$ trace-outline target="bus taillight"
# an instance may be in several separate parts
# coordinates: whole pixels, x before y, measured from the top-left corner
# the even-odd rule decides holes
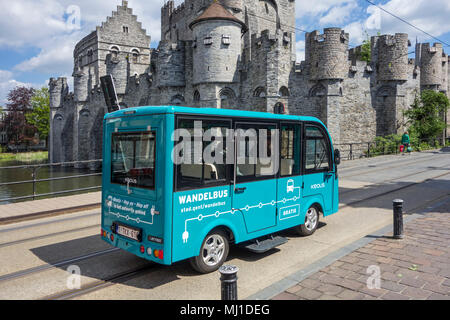
[[[162,260],[164,256],[164,254],[163,250],[154,250],[154,255],[155,257],[160,259]]]
[[[143,255],[145,252],[145,247],[142,245],[140,248],[140,251]]]

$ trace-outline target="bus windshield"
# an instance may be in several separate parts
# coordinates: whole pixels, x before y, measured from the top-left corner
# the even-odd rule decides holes
[[[155,159],[156,155],[155,146],[155,132],[135,132],[133,133],[114,133],[112,137],[112,141],[111,160],[112,164],[111,183],[126,185],[128,187],[136,187],[150,189],[155,189]]]

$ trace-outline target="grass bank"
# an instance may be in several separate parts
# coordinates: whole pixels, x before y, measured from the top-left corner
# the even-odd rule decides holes
[[[15,153],[0,153],[0,161],[14,161],[27,163],[48,161],[48,154],[47,150],[42,152],[28,152],[13,154]]]

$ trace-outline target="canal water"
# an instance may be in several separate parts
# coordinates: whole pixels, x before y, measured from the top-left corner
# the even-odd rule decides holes
[[[36,194],[44,194],[68,190],[78,189],[101,186],[101,175],[94,176],[75,178],[53,181],[37,182],[35,186],[36,190]],[[30,165],[30,163],[23,163],[15,161],[0,161],[0,184],[10,182],[26,181],[33,180],[32,176],[33,168],[17,168],[9,169],[4,167],[23,166]],[[36,172],[36,180],[43,179],[81,175],[88,174],[101,173],[101,170],[97,171],[92,171],[88,169],[76,169],[72,167],[54,167],[42,166]],[[10,185],[6,186],[0,185],[0,206],[4,204],[20,201],[1,201],[6,199],[33,195],[33,183],[26,183],[28,184]],[[83,193],[83,192],[73,192],[59,195],[64,196]],[[100,191],[100,188],[84,192],[91,192]],[[37,197],[36,199],[49,198],[53,196],[47,196],[45,197]],[[33,199],[19,200],[22,201],[28,201]]]

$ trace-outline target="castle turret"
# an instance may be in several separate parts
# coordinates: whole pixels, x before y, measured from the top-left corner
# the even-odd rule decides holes
[[[197,18],[190,24],[194,36],[193,65],[193,84],[220,82],[230,83],[238,81],[238,64],[242,50],[241,41],[242,32],[247,30],[245,24],[235,17],[220,4],[215,1]]]
[[[80,102],[85,102],[88,100],[89,92],[89,76],[85,71],[81,70],[74,72],[73,76],[74,78],[74,97],[75,101]]]
[[[128,53],[122,52],[115,55],[111,54],[107,56],[106,61],[106,73],[112,75],[116,87],[116,91],[118,95],[125,95],[127,86],[129,75],[130,77],[129,68],[129,60],[130,58]]]
[[[373,37],[371,42],[372,50],[372,61],[376,61],[377,79],[381,81],[404,81],[408,80],[408,35],[403,33],[398,33],[394,35],[385,35]]]
[[[169,41],[161,41],[158,48],[157,59],[157,84],[159,87],[166,86],[186,86],[185,75],[185,43],[180,41],[176,43],[172,43]]]
[[[420,52],[419,60],[417,62],[421,69],[420,83],[422,87],[436,87],[436,89],[443,84],[444,77],[443,72],[443,62],[445,58],[444,56],[442,43],[435,43],[432,47],[428,42],[423,44],[418,44],[416,47],[416,52]]]
[[[51,109],[61,108],[63,103],[64,97],[66,97],[67,96],[69,92],[69,88],[67,82],[67,78],[61,77],[57,79],[51,78],[50,77],[49,84],[50,106]]]
[[[306,61],[308,61],[311,80],[339,79],[343,79],[347,76],[348,72],[347,66],[348,54],[349,35],[339,28],[324,28],[324,34],[320,35],[318,31],[306,34],[306,48],[305,46]]]

